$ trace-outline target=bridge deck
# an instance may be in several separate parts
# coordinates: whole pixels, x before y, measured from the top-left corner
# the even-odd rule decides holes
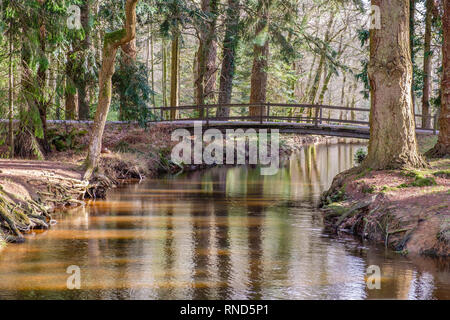
[[[304,123],[278,122],[265,122],[261,123],[256,121],[201,121],[203,130],[214,128],[218,129],[224,132],[228,129],[239,129],[237,128],[247,129],[251,128],[258,129],[278,129],[280,133],[287,133],[310,134],[331,136],[355,138],[365,139],[369,139],[370,135],[368,126],[337,125],[329,124],[317,124],[319,125]],[[175,120],[173,121],[163,121],[158,123],[177,125],[177,127],[193,130],[195,123],[200,122],[197,120]],[[419,135],[434,135],[433,130],[416,129],[416,133]]]

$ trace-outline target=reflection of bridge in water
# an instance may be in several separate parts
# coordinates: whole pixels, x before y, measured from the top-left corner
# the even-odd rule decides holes
[[[155,108],[151,109],[157,112],[158,118],[152,122],[173,123],[187,129],[193,129],[195,121],[202,121],[203,129],[216,128],[221,130],[242,128],[267,129],[277,129],[282,133],[291,133],[310,134],[369,139],[369,109],[340,107],[336,106],[297,104],[284,104],[260,103],[257,104],[201,105]],[[437,134],[437,121],[436,116],[427,116],[432,119],[433,125],[432,129],[416,127],[416,134],[425,135]],[[231,116],[215,116],[218,108],[229,108]],[[333,110],[338,112],[342,115],[338,119],[332,117]],[[249,108],[254,108],[257,114],[250,115]],[[175,119],[170,117],[170,113],[179,113]],[[351,114],[351,120],[342,117]],[[415,114],[416,120],[424,116]],[[416,123],[421,124],[421,120]]]

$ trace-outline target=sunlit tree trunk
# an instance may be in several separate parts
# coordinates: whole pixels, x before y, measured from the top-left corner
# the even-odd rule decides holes
[[[411,59],[413,67],[412,82],[411,89],[413,114],[415,115],[416,98],[414,90],[415,84],[415,76],[414,72],[415,60],[415,50],[414,52],[415,40],[414,36],[415,34],[415,20],[416,0],[409,0],[410,2],[409,13],[409,17],[410,39],[410,43]],[[415,117],[414,120],[415,122]]]
[[[81,77],[80,81],[76,81],[76,85],[78,92],[78,118],[81,120],[88,120],[90,112],[90,104],[88,92],[89,82],[85,77]],[[89,50],[92,50],[91,37],[91,33],[89,19],[91,11],[91,0],[85,0],[80,7],[81,11],[81,24],[84,30],[85,36],[84,40],[81,44],[81,50],[83,50],[83,54],[87,55]]]
[[[202,0],[202,11],[209,16],[208,20],[203,28],[201,28],[198,33],[199,37],[199,47],[197,53],[197,60],[196,65],[197,69],[195,73],[196,77],[194,84],[195,86],[195,97],[197,105],[203,105],[214,101],[216,82],[216,61],[217,51],[216,34],[215,30],[217,21],[219,0]],[[203,108],[200,112],[200,117],[204,117],[204,111]]]
[[[266,101],[267,87],[267,81],[268,77],[267,73],[269,54],[269,11],[270,1],[264,0],[261,4],[258,20],[259,19],[256,29],[255,38],[259,40],[255,42],[253,50],[253,64],[251,77],[251,81],[250,104],[265,103]],[[266,107],[261,106],[252,106],[250,109],[250,116],[258,117],[265,114]]]
[[[444,13],[442,18],[443,36],[442,59],[443,59],[442,66],[441,101],[441,107],[439,119],[439,135],[437,144],[435,146],[428,154],[432,156],[442,157],[450,155],[450,0],[443,0]]]
[[[78,100],[77,89],[75,85],[75,79],[78,75],[76,71],[77,68],[75,66],[77,62],[73,55],[76,54],[72,51],[67,51],[66,74],[65,99],[65,120],[78,120]]]
[[[432,71],[431,33],[432,22],[433,0],[426,0],[426,8],[425,27],[424,50],[423,78],[423,84],[422,107],[422,128],[431,128],[430,107],[430,82]]]
[[[30,67],[32,50],[27,40],[28,27],[24,26],[22,28],[21,68],[21,88],[20,93],[22,102],[19,108],[19,114],[20,120],[18,133],[15,140],[15,155],[23,158],[36,157],[43,160],[44,156],[36,137],[37,132],[42,133],[41,126],[36,123],[36,118],[39,118],[39,112],[34,100],[35,92],[33,74]]]
[[[46,95],[45,97],[46,92],[47,76],[48,63],[39,63],[37,74],[37,87],[40,92],[36,94],[35,98],[35,103],[38,107],[40,117],[41,121],[43,134],[42,138],[38,138],[44,152],[48,154],[51,150],[50,145],[47,138],[47,113],[48,103]],[[42,61],[47,59],[46,54],[47,31],[45,23],[42,16],[41,18],[39,30],[39,40],[41,59]],[[41,10],[44,11],[44,1],[41,0]]]
[[[239,16],[240,12],[239,7],[239,0],[228,0],[227,16],[225,21],[226,27],[225,35],[223,43],[223,58],[220,78],[219,97],[218,101],[219,105],[227,104],[231,103],[233,80],[235,71],[235,56],[238,43],[238,36]],[[228,117],[230,113],[230,109],[227,107],[219,107],[217,110],[217,117]]]
[[[14,158],[14,126],[13,122],[14,118],[14,72],[13,59],[14,45],[13,40],[14,42],[13,35],[13,25],[10,21],[9,28],[9,98],[9,121],[8,136],[9,154],[9,158]]]
[[[341,91],[340,106],[343,107],[344,107],[345,91],[346,85],[347,75],[344,71],[343,75],[343,79]],[[341,120],[343,119],[343,110],[340,111],[339,120]]]
[[[168,106],[167,95],[167,51],[166,44],[164,39],[162,39],[162,86],[162,90],[163,106],[166,107]]]
[[[311,91],[309,100],[310,104],[316,104],[317,92],[318,94],[320,83],[322,78],[322,74],[325,73],[324,71],[326,59],[326,54],[327,50],[326,46],[330,40],[330,35],[331,29],[333,25],[335,16],[334,10],[331,14],[327,27],[327,29],[324,38],[324,43],[321,54],[318,67],[316,73]],[[309,107],[308,118],[312,118],[313,109]],[[314,117],[317,119],[319,114],[319,109],[315,109]],[[323,81],[327,81],[326,79]],[[330,77],[331,79],[331,74]]]
[[[151,29],[150,44],[151,48],[150,52],[151,58],[151,87],[153,92],[155,92],[155,88],[154,69],[154,44],[153,33]],[[156,106],[155,97],[155,93],[152,94],[152,100],[154,108]]]
[[[372,0],[372,4],[380,7],[381,19],[381,29],[371,29],[370,34],[370,60],[368,69],[371,91],[370,136],[368,154],[363,166],[375,169],[389,169],[411,167],[423,167],[425,163],[418,150],[415,131],[415,124],[412,106],[411,88],[412,82],[412,69],[411,54],[409,42],[409,0]]]
[[[99,90],[98,105],[92,130],[90,143],[87,158],[85,162],[86,166],[86,171],[84,175],[84,179],[89,179],[98,165],[101,153],[102,143],[102,139],[107,117],[111,103],[112,85],[112,78],[114,70],[116,55],[118,48],[126,44],[135,39],[136,33],[136,7],[138,0],[127,0],[125,7],[125,15],[126,19],[124,29],[106,34],[103,49],[103,57],[101,69],[99,75]]]
[[[123,53],[123,57],[121,66],[125,71],[131,72],[132,68],[136,61],[137,57],[137,52],[136,39],[134,39],[129,42],[121,46],[122,51]],[[125,92],[121,92],[119,98],[120,102],[119,119],[121,120],[125,120],[125,117],[127,105],[127,98]]]
[[[173,107],[178,106],[178,88],[179,90],[178,81],[178,71],[179,65],[178,61],[179,43],[179,36],[177,31],[173,36],[171,47],[171,77],[170,106]],[[170,112],[170,119],[175,120],[177,116],[177,110],[171,109]]]

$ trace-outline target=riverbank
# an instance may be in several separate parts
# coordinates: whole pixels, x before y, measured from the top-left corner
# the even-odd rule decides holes
[[[340,174],[335,178],[330,189],[322,195],[321,204],[324,211],[324,219],[327,226],[331,231],[338,234],[349,233],[374,242],[382,244],[402,254],[446,257],[450,257],[450,159],[429,159],[430,168],[420,170],[398,170],[382,171],[362,170],[354,168]],[[428,139],[424,139],[420,144],[423,152],[430,148],[434,144]]]
[[[76,124],[66,124],[61,127],[49,127],[49,134],[53,149],[45,161],[31,160],[0,160],[0,184],[1,188],[0,199],[0,242],[24,242],[23,235],[34,229],[48,229],[53,222],[51,212],[58,208],[82,205],[85,198],[105,198],[107,190],[125,181],[137,181],[158,176],[162,174],[203,169],[212,166],[202,165],[176,165],[170,161],[171,150],[177,142],[171,141],[171,133],[177,126],[153,125],[145,129],[131,125],[108,123],[104,134],[102,155],[98,173],[89,183],[82,181],[82,165],[85,158],[89,141],[87,124],[78,123]],[[322,143],[338,143],[339,139],[316,136],[282,135],[280,139],[280,157],[286,157],[306,145]],[[0,151],[0,153],[6,153],[6,149]]]

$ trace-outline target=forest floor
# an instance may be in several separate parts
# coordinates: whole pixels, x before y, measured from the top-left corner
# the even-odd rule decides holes
[[[24,241],[23,235],[33,228],[49,228],[52,222],[51,212],[56,208],[80,205],[84,198],[104,198],[107,190],[120,183],[154,177],[160,174],[197,170],[207,167],[206,165],[187,165],[180,167],[170,161],[171,151],[176,142],[171,141],[171,133],[176,126],[156,124],[144,129],[132,124],[127,125],[108,123],[104,133],[102,154],[99,171],[94,179],[88,184],[82,181],[82,166],[87,153],[87,148],[89,141],[89,124],[78,123],[49,128],[49,137],[53,151],[47,155],[45,161],[33,160],[0,160],[0,247],[6,242]],[[280,139],[280,155],[287,155],[307,144],[327,142],[330,138],[316,136],[282,135]],[[7,149],[4,145],[0,150],[0,154],[7,154]]]
[[[325,221],[328,228],[338,234],[346,234],[350,233],[378,243],[382,243],[396,251],[403,254],[445,257],[450,257],[450,158],[445,159],[428,159],[429,167],[422,170],[361,171],[355,168],[342,173],[336,177],[329,191],[322,196],[322,203],[325,214]],[[428,138],[419,139],[422,153],[426,151],[434,145],[436,139]]]

